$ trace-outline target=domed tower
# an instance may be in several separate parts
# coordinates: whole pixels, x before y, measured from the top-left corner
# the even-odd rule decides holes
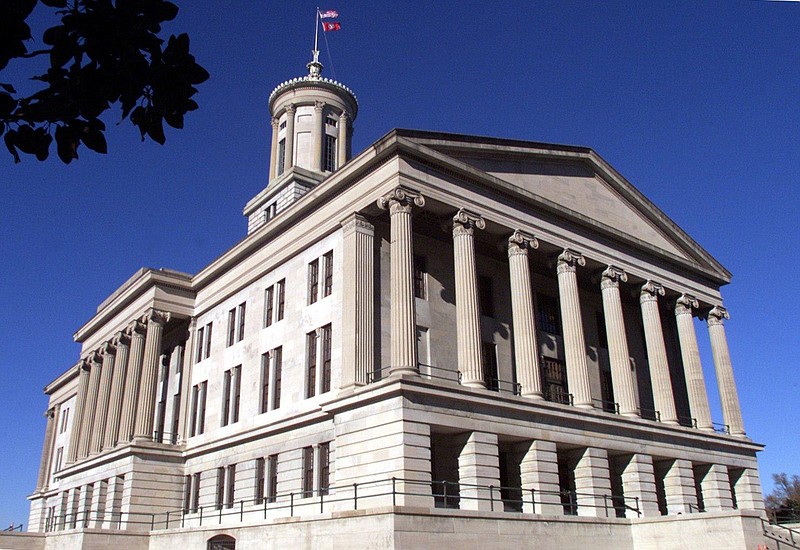
[[[321,76],[323,66],[318,60],[319,51],[313,50],[313,59],[308,65],[308,75],[287,81],[276,87],[269,96],[269,107],[272,123],[272,135],[269,180],[267,188],[249,202],[243,212],[248,218],[248,234],[254,231],[285,209],[349,160],[351,153],[352,123],[357,116],[358,106],[357,99],[351,90],[342,84]]]

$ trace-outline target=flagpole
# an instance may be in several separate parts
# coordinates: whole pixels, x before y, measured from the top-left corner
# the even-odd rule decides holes
[[[315,28],[314,51],[314,61],[318,60],[317,59],[318,53],[318,38],[319,18],[320,12],[317,6],[315,17]]]

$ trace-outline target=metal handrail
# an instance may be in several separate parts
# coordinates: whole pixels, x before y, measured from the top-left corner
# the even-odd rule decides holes
[[[619,415],[620,413],[620,403],[613,401],[594,398],[592,400],[593,403],[599,403],[600,407],[603,411],[608,412]],[[612,410],[609,410],[606,408],[607,404],[611,406]]]
[[[655,409],[641,408],[637,408],[638,412],[643,419],[654,420],[661,423],[661,415],[660,411]]]
[[[779,543],[779,548],[781,543],[790,545],[792,548],[800,549],[800,530],[788,527],[774,521],[770,518],[768,513],[767,518],[761,518],[763,534]],[[777,532],[767,528],[769,527],[779,530]]]
[[[698,428],[697,419],[693,417],[677,416],[677,419],[680,425],[691,428],[696,429]]]
[[[545,394],[544,399],[549,402],[562,404],[572,406],[574,406],[574,394],[569,393],[565,395],[563,400],[555,399],[552,396]]]
[[[715,432],[720,433],[730,434],[730,426],[727,424],[722,423],[712,422],[712,428],[713,426]]]

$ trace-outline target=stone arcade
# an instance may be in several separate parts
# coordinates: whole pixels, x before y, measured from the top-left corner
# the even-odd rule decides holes
[[[196,275],[143,268],[101,304],[74,338],[83,346],[78,362],[45,387],[50,400],[39,479],[31,500],[28,544],[33,548],[397,548],[508,547],[622,549],[669,548],[756,548],[763,540],[763,506],[756,456],[761,447],[746,436],[723,324],[728,317],[719,291],[731,275],[590,148],[396,129],[351,159],[350,140],[359,105],[349,88],[323,77],[316,56],[306,76],[282,83],[271,94],[272,135],[269,185],[245,206],[248,236]],[[707,324],[724,418],[712,420],[700,358],[696,318]]]

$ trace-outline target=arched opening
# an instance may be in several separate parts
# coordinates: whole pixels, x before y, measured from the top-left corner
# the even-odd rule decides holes
[[[207,550],[235,550],[236,546],[236,541],[232,536],[226,535],[217,535],[208,540]]]

